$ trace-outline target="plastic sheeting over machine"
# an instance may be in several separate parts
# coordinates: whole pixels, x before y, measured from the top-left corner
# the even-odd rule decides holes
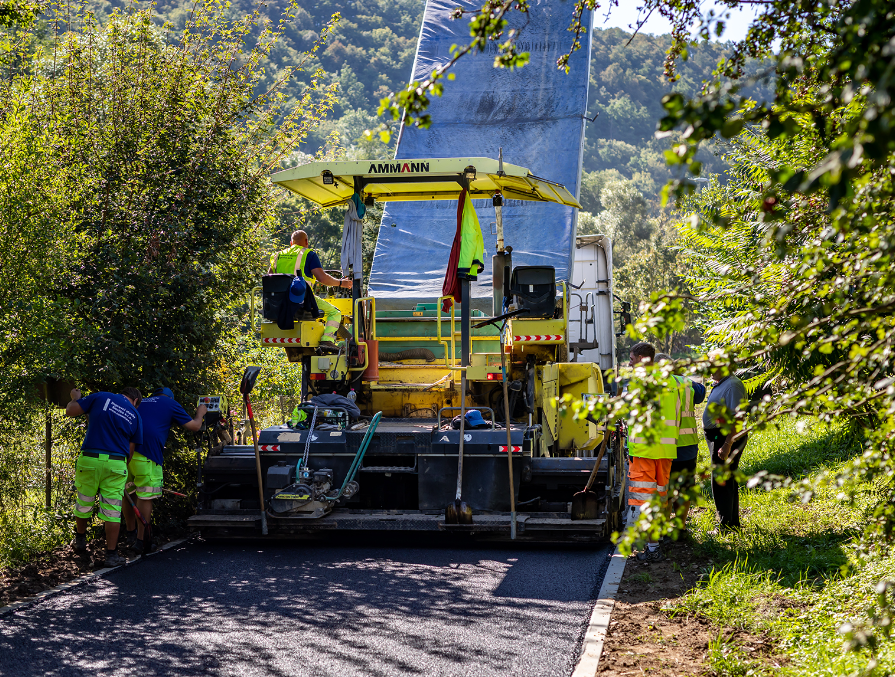
[[[514,13],[509,26],[521,30],[519,46],[530,53],[529,65],[512,71],[494,68],[494,43],[483,53],[472,53],[460,59],[453,69],[457,79],[446,83],[443,97],[434,97],[429,109],[434,123],[427,129],[402,127],[395,160],[415,158],[496,157],[502,147],[504,161],[529,168],[534,175],[564,184],[577,198],[579,192],[590,59],[590,34],[581,35],[582,48],[571,56],[569,74],[556,68],[556,61],[568,48],[573,36],[567,31],[570,21],[569,6],[547,0],[536,0],[529,5],[528,17]],[[456,200],[442,201],[388,202],[384,213],[370,277],[370,290],[381,306],[386,299],[434,299],[439,297],[456,227]],[[505,194],[503,216],[506,243],[513,248],[513,263],[518,266],[554,265],[557,280],[569,280],[574,256],[577,209],[565,205],[517,200]],[[481,5],[470,1],[428,0],[411,78],[421,81],[450,59],[450,46],[469,41],[467,18],[451,20],[450,13],[459,6],[475,12]],[[472,286],[473,298],[491,298],[490,254],[495,251],[496,215],[490,199],[474,200],[486,242],[486,269]],[[589,15],[581,23],[590,25]]]

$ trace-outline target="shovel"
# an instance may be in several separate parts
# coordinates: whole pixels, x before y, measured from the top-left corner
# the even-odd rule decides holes
[[[605,452],[609,436],[608,422],[603,431],[603,438],[598,456],[592,470],[584,490],[573,495],[571,507],[571,520],[582,520],[597,519],[599,512],[599,504],[597,494],[590,490],[595,479],[601,462]]]
[[[240,391],[243,397],[250,423],[255,455],[258,486],[262,529],[262,535],[268,535],[264,497],[263,482],[261,466],[259,445],[257,439],[255,423],[253,413],[249,399],[249,395],[254,386],[261,369],[261,367],[255,366],[247,366],[240,384]]]
[[[461,374],[461,399],[460,432],[458,459],[458,471],[456,499],[445,508],[445,524],[472,524],[472,510],[462,498],[462,480],[464,455],[466,398],[466,375],[464,370]]]

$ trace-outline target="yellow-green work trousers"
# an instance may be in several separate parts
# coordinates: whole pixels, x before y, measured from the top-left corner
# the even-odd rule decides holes
[[[315,296],[318,307],[324,314],[325,330],[321,338],[321,342],[336,342],[336,333],[340,325],[342,316],[340,311],[335,307],[326,301],[320,298]]]

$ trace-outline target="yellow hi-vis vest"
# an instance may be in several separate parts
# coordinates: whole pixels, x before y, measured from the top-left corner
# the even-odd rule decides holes
[[[695,414],[695,407],[694,403],[695,393],[691,380],[683,376],[674,376],[680,387],[680,398],[681,402],[680,423],[679,435],[677,445],[679,447],[697,445],[699,440]]]
[[[666,388],[661,395],[659,411],[655,413],[651,426],[657,437],[651,442],[640,434],[633,432],[628,441],[628,452],[631,457],[636,457],[656,459],[675,459],[677,455],[678,431],[680,427],[680,406],[679,387],[676,380],[671,378],[666,381]]]
[[[297,245],[293,245],[288,248],[278,253],[272,255],[270,259],[270,266],[274,273],[293,274],[299,272],[308,285],[313,288],[316,279],[312,276],[308,276],[305,272],[305,265],[307,256],[309,252],[314,251],[310,248],[304,248]],[[297,267],[296,262],[300,262]]]

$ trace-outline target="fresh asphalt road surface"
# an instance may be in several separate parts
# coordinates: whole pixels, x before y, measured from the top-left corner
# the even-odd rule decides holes
[[[413,535],[402,541],[363,543],[188,543],[0,618],[0,675],[210,675],[308,677],[372,677],[402,675],[446,676],[569,677],[575,665],[581,641],[609,559],[609,548],[527,547],[483,545],[445,546],[444,542],[422,543]]]

